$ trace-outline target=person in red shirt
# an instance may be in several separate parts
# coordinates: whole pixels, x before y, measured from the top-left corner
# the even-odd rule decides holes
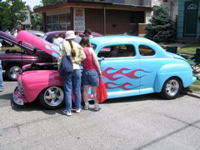
[[[80,42],[80,44],[83,48],[85,55],[86,55],[86,59],[82,61],[83,71],[82,75],[83,93],[83,99],[85,103],[84,108],[84,109],[88,110],[90,106],[88,102],[88,91],[90,86],[92,86],[94,102],[95,102],[94,106],[94,110],[97,111],[101,109],[98,102],[97,95],[97,88],[99,84],[99,76],[101,76],[101,71],[99,63],[93,49],[92,50],[91,45],[89,40],[87,37],[83,37]]]

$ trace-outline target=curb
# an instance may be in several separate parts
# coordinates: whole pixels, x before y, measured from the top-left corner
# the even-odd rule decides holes
[[[186,94],[193,97],[200,98],[200,94],[195,93],[191,93],[190,92],[186,93]]]
[[[188,88],[185,88],[182,92],[183,94],[188,95],[193,97],[200,98],[200,93],[198,93]]]

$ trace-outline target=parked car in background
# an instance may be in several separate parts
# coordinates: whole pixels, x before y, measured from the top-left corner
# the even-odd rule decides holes
[[[57,38],[59,34],[64,34],[67,32],[65,31],[48,31],[50,32],[46,32],[44,36],[41,38],[51,43],[53,43],[53,40],[56,36]]]
[[[0,32],[0,38],[4,40],[3,41],[10,44],[10,46],[7,45],[6,48],[4,45],[1,49],[0,56],[0,58],[2,62],[2,67],[4,71],[5,69],[5,74],[8,80],[9,80],[13,81],[17,79],[17,75],[21,70],[22,66],[26,64],[42,62],[51,62],[53,61],[52,56],[48,54],[41,50],[40,50],[33,46],[29,44],[24,42],[20,43],[16,41],[15,37],[11,35],[4,32]]]
[[[64,31],[52,31],[46,32],[44,36],[43,35],[42,39],[46,40],[51,43],[53,43],[53,39],[59,35],[60,34],[64,34],[67,32],[63,30]],[[101,34],[96,32],[92,32],[92,36],[95,37],[99,37],[104,35]],[[84,32],[84,31],[80,31],[81,35],[82,37]]]
[[[6,74],[7,79],[13,81],[17,79],[17,75],[21,70],[22,66],[26,64],[40,62],[52,62],[53,60],[51,55],[49,55],[35,47],[27,43],[18,43],[13,35],[5,33],[6,32],[0,32],[0,39],[4,41],[2,41],[3,48],[2,46],[2,51],[0,54],[0,58],[2,61],[2,67]],[[53,38],[61,33],[65,34],[67,32],[65,31],[52,31],[45,33],[41,31],[31,30],[24,30],[35,35],[39,37],[44,40],[49,41],[47,42],[53,43]],[[95,32],[91,32],[94,37],[103,36],[100,34]],[[80,32],[83,33],[83,31]]]
[[[43,36],[44,38],[45,32],[36,30],[26,30],[26,31],[31,33],[37,36],[42,38]]]
[[[151,93],[158,93],[165,99],[173,99],[179,96],[182,89],[191,85],[197,79],[193,74],[192,69],[186,60],[180,56],[166,51],[156,43],[145,38],[125,35],[116,35],[114,36],[104,36],[91,39],[91,42],[100,63],[102,71],[102,77],[104,81],[108,96],[108,99],[140,95]],[[13,95],[13,99],[16,104],[22,105],[38,100],[42,106],[48,109],[53,109],[58,108],[63,105],[64,101],[63,81],[57,70],[58,69],[56,64],[38,64],[34,65],[30,65],[24,68],[23,72],[18,75],[18,85],[14,91]],[[45,52],[55,54],[51,56],[57,57],[56,52],[52,47],[47,49],[44,47],[49,47],[47,42],[46,44],[39,39],[33,43],[36,44],[41,44]],[[93,96],[91,90],[87,96],[92,100]],[[24,39],[25,41],[29,41],[32,44],[31,40]],[[19,42],[22,39],[18,38]],[[37,68],[37,71],[33,69]]]

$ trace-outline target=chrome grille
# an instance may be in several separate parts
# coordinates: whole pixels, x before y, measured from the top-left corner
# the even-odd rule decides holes
[[[21,96],[24,96],[24,94],[22,86],[21,81],[18,81],[18,91]]]

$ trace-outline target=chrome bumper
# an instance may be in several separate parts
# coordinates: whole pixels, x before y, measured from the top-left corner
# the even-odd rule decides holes
[[[18,89],[17,87],[16,87],[13,94],[13,102],[18,105],[24,105],[24,98],[19,94]]]

